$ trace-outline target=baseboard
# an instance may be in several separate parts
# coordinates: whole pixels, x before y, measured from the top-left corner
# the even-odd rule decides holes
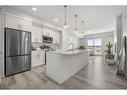
[[[1,78],[5,77],[5,75],[0,75],[0,79]]]
[[[32,66],[32,68],[40,67],[41,66],[45,66],[45,64],[40,64],[38,65]]]
[[[0,79],[1,78],[5,77],[5,75],[0,75]]]

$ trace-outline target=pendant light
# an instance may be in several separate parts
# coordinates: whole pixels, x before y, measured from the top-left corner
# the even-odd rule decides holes
[[[67,26],[66,15],[66,13],[67,5],[64,5],[65,11],[65,18],[64,27],[66,30]]]
[[[84,34],[84,21],[82,21],[82,34]]]
[[[77,33],[77,16],[79,15],[75,15],[76,21],[75,33]]]

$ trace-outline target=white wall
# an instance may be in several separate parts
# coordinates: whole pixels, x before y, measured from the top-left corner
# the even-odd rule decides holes
[[[127,36],[127,7],[123,13],[122,18],[122,25],[123,37],[124,35]]]
[[[64,50],[67,50],[72,49],[72,46],[69,46],[69,43],[73,43],[74,44],[74,48],[79,48],[79,38],[75,36],[73,36],[69,31],[65,31],[61,34],[64,36],[62,38],[63,42],[63,46],[62,46]]]
[[[1,16],[2,16],[1,13],[0,11],[0,77],[2,74],[2,45],[3,47],[2,42],[2,34],[3,36],[1,28],[2,27],[1,24],[2,26],[1,21],[2,23]]]
[[[116,30],[117,28],[116,32],[117,36],[117,55],[118,55],[121,49],[122,43],[123,34],[122,21],[122,15],[119,15],[117,18],[117,23],[116,23],[117,25]]]
[[[4,31],[3,33],[4,29],[4,20],[3,11],[0,6],[0,52],[2,52],[2,54],[0,54],[0,58],[1,56],[0,61],[0,76],[3,76],[4,74]]]

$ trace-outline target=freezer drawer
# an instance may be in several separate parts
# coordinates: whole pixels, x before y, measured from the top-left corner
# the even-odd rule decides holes
[[[16,57],[6,57],[6,70],[5,74],[6,76],[14,74],[22,71],[22,57],[20,56]]]
[[[31,69],[31,55],[27,55],[29,56],[22,56],[10,57],[6,57],[6,64],[5,67],[6,65],[5,70],[5,75],[7,76],[15,74],[21,72]]]
[[[27,55],[29,56],[23,56],[22,59],[22,67],[23,71],[31,69],[31,55]]]

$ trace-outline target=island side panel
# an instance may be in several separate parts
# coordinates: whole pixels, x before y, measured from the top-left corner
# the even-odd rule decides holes
[[[88,57],[89,56],[88,52],[84,52],[80,53],[72,55],[62,55],[62,64],[60,65],[61,69],[61,78],[62,82],[66,81],[68,79],[76,73],[78,72],[86,66],[87,66],[88,62],[89,64]]]
[[[50,78],[59,83],[61,83],[60,79],[61,80],[60,76],[62,75],[60,75],[61,71],[60,62],[61,64],[61,55],[60,54],[52,53],[48,53],[47,51],[47,58],[46,71],[46,75]]]
[[[54,80],[55,81],[60,84],[64,82],[72,76],[83,68],[89,63],[88,60],[89,53],[87,52],[79,52],[81,53],[73,54],[68,54],[52,53],[47,53],[47,56],[48,60],[47,58],[46,72],[47,76]]]

